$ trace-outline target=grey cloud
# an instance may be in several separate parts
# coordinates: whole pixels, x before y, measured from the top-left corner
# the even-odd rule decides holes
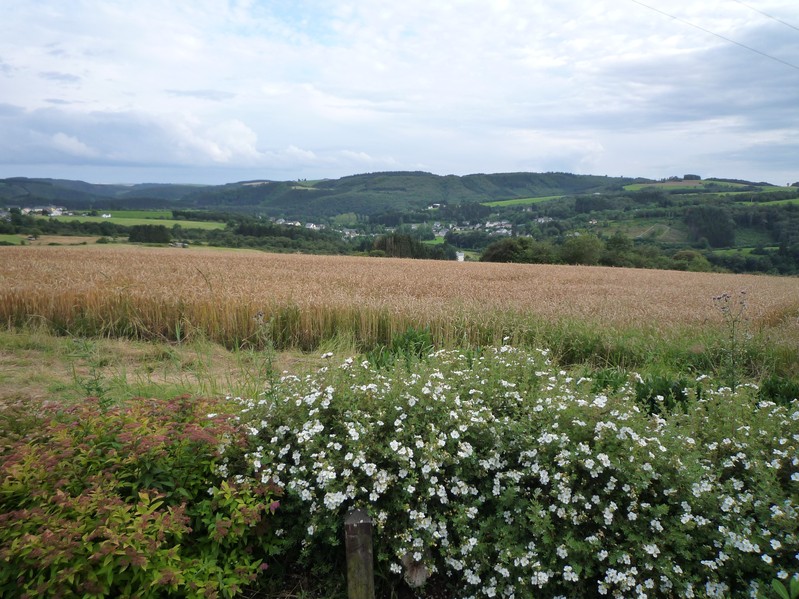
[[[611,65],[600,73],[604,96],[616,100],[621,110],[614,112],[611,106],[604,114],[613,125],[627,131],[649,125],[682,124],[730,117],[748,128],[779,128],[794,122],[799,127],[795,106],[799,105],[799,71],[734,44],[717,44],[702,53],[674,56],[666,60],[642,57],[635,61]],[[750,47],[767,49],[769,54],[799,56],[799,36],[784,33],[770,24],[751,30],[738,41]]]
[[[50,104],[57,105],[67,105],[77,104],[81,103],[57,98],[46,98],[44,101]]]
[[[737,149],[724,153],[716,153],[708,156],[713,159],[720,161],[728,161],[733,160],[743,164],[754,165],[758,168],[765,167],[775,170],[794,171],[795,178],[799,178],[799,170],[795,156],[799,156],[799,142],[796,143],[781,143],[759,144]]]
[[[156,122],[132,113],[96,113],[79,114],[68,112],[56,107],[27,111],[7,105],[0,107],[0,163],[15,164],[56,163],[96,163],[119,164],[152,164],[160,161],[175,162],[175,157],[169,155],[169,149],[174,143],[166,132]],[[86,155],[71,154],[64,149],[64,145],[53,142],[66,137],[93,149],[96,156],[89,160]]]
[[[40,72],[39,77],[49,80],[67,83],[76,83],[81,81],[81,77],[72,74],[52,71],[48,71],[44,72]]]
[[[20,107],[5,103],[0,103],[0,119],[7,118],[11,119],[19,117],[24,114],[25,110]]]
[[[175,90],[169,89],[165,91],[173,96],[184,97],[189,97],[213,101],[222,101],[234,98],[236,94],[229,92],[208,89],[194,90]]]

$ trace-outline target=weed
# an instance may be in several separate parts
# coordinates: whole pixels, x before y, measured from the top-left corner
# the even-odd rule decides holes
[[[592,392],[595,393],[608,390],[615,392],[619,391],[629,380],[629,375],[625,370],[618,368],[605,368],[594,371],[591,376],[592,382]]]
[[[794,399],[799,399],[799,382],[795,380],[777,375],[771,375],[761,383],[758,395],[758,399],[770,401],[788,407]]]
[[[742,343],[742,329],[747,320],[746,313],[747,309],[746,290],[740,290],[736,298],[730,292],[725,292],[713,298],[716,309],[721,313],[727,334],[726,345],[724,349],[724,362],[722,366],[723,374],[730,388],[735,389],[740,382],[739,373],[744,357]]]
[[[394,336],[388,345],[379,345],[367,353],[367,359],[378,370],[387,368],[393,365],[397,359],[402,359],[409,370],[414,362],[425,358],[434,348],[433,338],[429,328],[419,329],[409,326],[404,332]]]
[[[96,343],[86,339],[74,338],[70,341],[74,349],[70,352],[72,376],[74,382],[87,397],[97,397],[100,407],[107,408],[110,403],[107,393],[110,388],[103,369],[110,362],[98,351]],[[81,367],[87,370],[85,375],[80,373]]]
[[[667,376],[654,374],[641,379],[635,383],[635,391],[636,401],[643,406],[650,415],[670,413],[679,407],[683,411],[687,410],[689,397],[687,391],[689,384],[685,378],[675,378]],[[701,395],[701,390],[697,386],[697,393]]]

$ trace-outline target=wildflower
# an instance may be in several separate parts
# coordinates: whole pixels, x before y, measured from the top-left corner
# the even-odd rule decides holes
[[[569,581],[575,582],[579,580],[578,573],[574,572],[572,566],[568,565],[564,567],[563,574],[564,580]]]
[[[660,553],[660,550],[656,544],[648,544],[643,547],[644,551],[653,557],[657,557]]]

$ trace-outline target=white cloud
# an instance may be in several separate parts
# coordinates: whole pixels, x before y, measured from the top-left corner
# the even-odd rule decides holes
[[[95,157],[99,154],[87,145],[75,137],[59,132],[51,137],[51,146],[56,150],[71,155],[82,157]]]
[[[735,177],[744,169],[762,179],[792,178],[776,151],[799,153],[794,134],[799,127],[799,71],[702,31],[699,26],[789,62],[799,55],[799,38],[791,29],[732,0],[647,0],[646,4],[674,16],[675,20],[630,0],[574,0],[559,3],[407,0],[401,3],[312,0],[196,0],[190,3],[156,0],[78,0],[74,2],[7,0],[0,32],[0,86],[16,117],[0,117],[0,176],[12,176],[21,164],[54,163],[89,165],[164,165],[188,169],[196,163],[199,182],[213,169],[215,179],[250,167],[264,176],[342,176],[357,170],[425,168],[442,173],[549,169],[665,177],[675,165],[701,163],[717,175]],[[799,5],[791,0],[763,0],[757,8],[799,25]],[[765,159],[774,144],[774,162]]]

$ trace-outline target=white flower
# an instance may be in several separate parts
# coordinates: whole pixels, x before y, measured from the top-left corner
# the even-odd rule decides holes
[[[656,544],[648,544],[643,547],[644,551],[653,557],[657,557],[660,553],[660,550]]]

